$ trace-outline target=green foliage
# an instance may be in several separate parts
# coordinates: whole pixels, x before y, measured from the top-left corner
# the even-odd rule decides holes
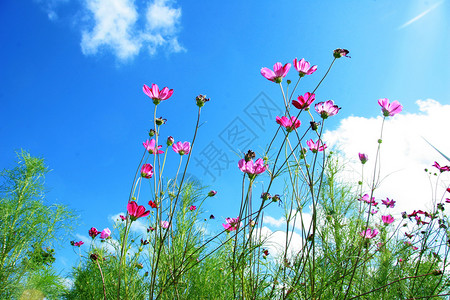
[[[26,151],[20,151],[16,168],[1,171],[0,196],[0,246],[0,291],[0,299],[16,299],[23,293],[30,293],[34,295],[42,295],[50,299],[61,291],[63,286],[61,279],[54,272],[52,268],[54,248],[59,240],[63,239],[66,233],[71,231],[76,218],[72,211],[62,205],[45,203],[44,182],[44,176],[48,171],[43,159],[32,157]]]

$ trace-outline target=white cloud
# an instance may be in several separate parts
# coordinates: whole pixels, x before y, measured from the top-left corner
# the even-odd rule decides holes
[[[146,8],[137,6],[134,0],[85,0],[85,6],[89,14],[89,27],[82,31],[82,39],[81,44],[82,52],[86,55],[97,55],[101,49],[110,50],[122,61],[135,57],[143,47],[147,48],[150,55],[156,54],[159,48],[163,47],[169,52],[181,52],[186,50],[179,44],[177,35],[181,16],[181,8],[174,8],[171,2],[164,0],[156,0],[149,3]],[[146,22],[138,22],[143,18]]]
[[[288,251],[287,253],[290,258],[293,255],[297,254],[302,247],[302,240],[301,235],[297,233],[291,231],[287,236],[285,231],[273,231],[264,225],[261,229],[261,238],[266,241],[263,243],[263,247],[269,250],[270,255],[274,258],[278,257],[283,254],[286,247],[286,237],[288,242]]]
[[[431,167],[435,160],[444,165],[450,164],[424,141],[424,137],[445,154],[450,154],[450,141],[446,133],[450,125],[450,105],[443,105],[434,100],[429,99],[424,101],[420,100],[416,101],[420,113],[402,113],[386,119],[384,129],[381,147],[381,184],[374,194],[377,199],[384,199],[388,197],[397,201],[395,211],[398,215],[402,211],[411,211],[415,209],[431,209],[433,205],[433,196],[428,174],[423,170],[427,167],[430,171],[437,172],[436,168]],[[369,192],[373,172],[373,165],[375,161],[377,143],[380,133],[382,117],[372,118],[349,117],[341,121],[337,129],[325,133],[324,140],[328,145],[340,150],[346,165],[347,172],[344,178],[355,184],[361,179],[361,165],[358,159],[358,152],[369,154],[369,159],[364,169],[365,182],[364,189]],[[436,196],[439,201],[445,191],[441,185]],[[431,176],[432,182],[437,176]]]

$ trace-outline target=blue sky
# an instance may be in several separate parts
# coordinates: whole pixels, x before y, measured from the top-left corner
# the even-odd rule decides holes
[[[283,106],[279,88],[259,75],[261,67],[272,67],[275,62],[291,63],[295,57],[303,58],[318,66],[318,72],[302,80],[299,94],[314,88],[332,60],[332,49],[349,48],[351,59],[339,59],[316,95],[320,101],[332,99],[344,109],[328,123],[330,144],[347,149],[344,154],[351,158],[366,147],[376,136],[366,143],[361,143],[378,125],[376,117],[380,115],[377,99],[384,98],[401,101],[405,113],[393,123],[393,150],[405,149],[400,156],[412,160],[403,162],[420,170],[439,157],[418,138],[417,131],[422,130],[428,139],[445,151],[450,145],[442,136],[450,124],[444,113],[449,112],[450,61],[448,57],[450,46],[449,1],[372,0],[336,1],[230,1],[226,3],[213,1],[65,0],[6,1],[0,2],[0,119],[0,167],[12,167],[16,151],[22,148],[45,158],[52,171],[47,178],[48,200],[66,204],[81,214],[81,225],[75,234],[87,235],[89,227],[103,228],[111,225],[108,218],[124,210],[133,175],[142,153],[142,144],[151,125],[153,105],[142,91],[142,85],[154,83],[174,89],[174,96],[160,105],[158,114],[168,119],[161,138],[171,135],[180,141],[191,140],[196,116],[195,96],[202,92],[212,99],[203,110],[201,129],[189,172],[220,193],[207,204],[206,209],[220,219],[237,214],[239,199],[240,172],[237,167],[238,153],[251,149],[262,152],[277,124],[259,120],[251,113],[257,103],[269,103],[274,108]],[[227,135],[234,126],[249,126],[250,145],[231,141]],[[204,155],[212,148],[220,158],[222,171]],[[414,179],[403,176],[399,180],[406,185]],[[176,168],[177,156],[173,157],[169,170]],[[279,212],[273,209],[274,220],[280,220]],[[69,268],[70,262],[59,262],[60,266]],[[403,165],[388,171],[406,170]],[[287,78],[297,79],[292,70]],[[202,161],[205,168],[194,159]]]

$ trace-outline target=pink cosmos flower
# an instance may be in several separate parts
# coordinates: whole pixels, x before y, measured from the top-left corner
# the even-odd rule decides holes
[[[266,171],[268,166],[264,164],[264,163],[263,159],[259,158],[254,163],[253,160],[245,161],[245,159],[243,159],[239,160],[238,165],[239,169],[243,172],[248,174],[251,178],[262,173]]]
[[[285,116],[282,116],[281,119],[278,115],[276,118],[276,122],[282,126],[285,127],[287,132],[290,132],[295,129],[299,127],[301,124],[300,120],[299,120],[294,116],[290,117],[292,118],[290,119]]]
[[[146,211],[146,208],[143,206],[142,205],[138,205],[135,201],[130,201],[127,206],[127,210],[130,216],[131,221],[137,220],[138,218],[148,216],[150,213],[150,211]]]
[[[292,64],[288,63],[283,66],[280,62],[278,62],[274,65],[273,69],[275,69],[273,71],[265,67],[261,69],[261,74],[267,79],[276,83],[281,83],[282,79],[286,76]]]
[[[367,239],[371,239],[378,235],[378,233],[379,233],[377,229],[373,229],[373,230],[369,228],[367,230],[360,232],[360,235],[363,237]]]
[[[390,215],[384,215],[386,216],[382,216],[382,222],[387,225],[388,224],[390,224],[394,222],[394,218]]]
[[[151,98],[152,98],[153,102],[156,106],[158,104],[163,100],[165,100],[171,97],[173,93],[173,89],[170,89],[170,90],[166,87],[164,87],[160,92],[158,85],[154,84],[153,83],[151,88],[144,84],[143,89],[144,93]]]
[[[189,207],[189,210],[192,211],[196,210],[197,207],[193,205]]]
[[[299,73],[299,76],[302,77],[306,75],[310,75],[316,71],[317,69],[317,65],[310,67],[310,63],[308,62],[303,58],[302,59],[298,61],[296,57],[293,62],[293,64],[295,68]]]
[[[367,203],[368,204],[372,204],[372,206],[374,206],[378,205],[378,202],[375,201],[375,197],[372,197],[372,199],[369,198],[371,197],[367,194],[363,195],[360,199],[357,200],[362,201],[363,201]]]
[[[126,217],[122,215],[119,215],[120,219],[123,221],[127,220],[126,219]]]
[[[150,164],[144,164],[141,168],[141,176],[148,179],[152,177],[153,175],[153,166]]]
[[[449,166],[445,166],[441,167],[436,161],[433,166],[437,168],[441,173],[446,171],[450,171],[450,167]]]
[[[361,153],[357,154],[359,155],[359,158],[362,164],[365,164],[368,160],[368,156],[365,154]]]
[[[167,221],[161,221],[160,224],[162,228],[167,229],[169,227],[170,223]]]
[[[315,105],[315,109],[317,113],[319,113],[322,119],[326,119],[331,116],[333,116],[337,114],[341,108],[340,108],[336,105],[335,105],[333,100],[329,100],[325,102],[320,102]]]
[[[238,229],[236,228],[239,228],[239,219],[238,217],[236,218],[226,218],[226,223],[222,224],[224,228],[227,232],[230,232]]]
[[[148,203],[151,208],[157,208],[157,204],[153,201],[149,201]]]
[[[84,244],[84,242],[82,241],[78,241],[80,242],[75,242],[74,241],[73,246],[81,247],[80,246]]]
[[[185,155],[189,153],[191,149],[190,144],[190,142],[185,142],[183,143],[179,141],[180,142],[175,143],[172,145],[172,149],[177,153],[181,155]]]
[[[383,115],[386,117],[390,116],[394,116],[396,114],[401,112],[403,107],[402,106],[398,101],[394,101],[391,103],[389,103],[389,99],[385,98],[383,98],[378,100],[378,104],[381,106]]]
[[[298,109],[305,109],[305,110],[309,109],[309,107],[315,99],[315,94],[314,94],[307,92],[302,96],[298,96],[297,100],[293,100],[292,102],[293,106],[297,108]]]
[[[163,146],[159,145],[158,146],[156,150],[156,141],[153,139],[149,140],[151,141],[147,140],[147,141],[143,143],[144,146],[150,154],[154,154],[156,153],[160,154],[165,152],[161,150],[158,150]]]
[[[111,236],[111,232],[109,228],[105,228],[100,234],[100,238],[103,239],[105,239]]]
[[[306,142],[306,143],[311,151],[314,153],[321,152],[319,151],[324,151],[327,147],[327,145],[322,143],[320,140],[318,140],[315,142],[314,143],[312,139],[307,141]],[[321,144],[323,145],[320,145]]]
[[[393,208],[395,204],[396,201],[392,200],[391,200],[388,198],[385,199],[387,200],[382,200],[382,204],[386,206],[388,209],[388,207]]]
[[[375,209],[372,209],[370,213],[373,215],[377,213],[379,211]]]
[[[450,203],[450,198],[446,198],[445,202],[448,203]]]
[[[95,238],[100,232],[94,227],[92,227],[89,231],[89,235],[91,238]]]

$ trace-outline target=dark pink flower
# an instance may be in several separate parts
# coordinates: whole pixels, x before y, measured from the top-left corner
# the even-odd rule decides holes
[[[318,140],[315,142],[311,139],[307,141],[306,142],[306,143],[311,151],[314,153],[321,152],[319,151],[324,151],[327,147],[327,145],[322,143],[320,140]]]
[[[208,192],[208,196],[211,197],[215,196],[217,193],[218,192],[214,190],[210,190],[212,191]]]
[[[299,62],[296,57],[293,62],[294,68],[299,72],[299,76],[302,77],[306,75],[310,75],[316,71],[317,69],[317,65],[310,67],[310,63],[304,60],[306,59],[302,58]]]
[[[91,238],[95,238],[100,232],[94,227],[92,227],[89,231],[89,235]]]
[[[297,108],[298,109],[305,109],[305,110],[309,109],[309,107],[315,99],[315,94],[312,94],[308,92],[302,96],[298,96],[297,100],[293,100],[292,102],[293,106]]]
[[[100,234],[100,238],[102,239],[106,239],[106,238],[110,237],[111,233],[111,232],[109,228],[105,228]]]
[[[149,201],[148,203],[151,208],[157,208],[157,204],[153,201]]]
[[[141,176],[148,179],[152,177],[153,175],[153,166],[150,164],[144,164],[141,168]]]
[[[336,58],[345,57],[349,57],[348,55],[349,51],[346,49],[342,49],[338,48],[333,51],[333,56]]]
[[[333,100],[327,100],[329,101],[321,102],[320,102],[315,105],[315,109],[317,113],[319,113],[322,119],[326,119],[331,116],[333,116],[337,114],[341,108],[340,108],[336,105],[335,105]]]
[[[390,116],[394,116],[396,114],[401,112],[403,107],[402,106],[398,101],[394,101],[391,103],[389,103],[389,99],[385,98],[383,98],[378,100],[378,104],[381,106],[383,115],[386,117]]]
[[[227,232],[230,232],[235,230],[239,228],[239,218],[226,218],[226,223],[222,224],[224,228]]]
[[[365,164],[368,160],[368,156],[366,154],[360,153],[358,155],[360,160],[362,164]]]
[[[172,147],[173,151],[181,155],[185,155],[189,153],[191,149],[190,144],[190,142],[185,142],[183,143],[179,141],[179,142],[173,144]]]
[[[445,202],[448,203],[450,203],[450,198],[446,198]]]
[[[275,69],[273,71],[265,67],[261,69],[261,74],[267,79],[276,83],[281,83],[283,78],[286,76],[292,64],[288,63],[283,66],[280,62],[278,62],[274,65],[273,69]]]
[[[391,215],[384,215],[386,216],[382,216],[382,222],[387,225],[388,224],[389,224],[393,223],[394,219]]]
[[[376,214],[378,211],[379,210],[373,209],[369,212],[373,215]]]
[[[126,217],[122,215],[119,215],[120,219],[123,221],[127,220],[126,219]]]
[[[146,85],[144,83],[143,89],[144,93],[151,98],[152,98],[153,102],[156,106],[158,104],[163,100],[165,100],[171,97],[173,93],[173,89],[170,89],[170,90],[166,87],[165,87],[160,91],[158,86],[156,84],[152,84],[152,87],[150,88]]]
[[[446,171],[450,171],[450,167],[449,166],[445,166],[441,167],[436,161],[433,166],[437,168],[441,173]]]
[[[154,154],[156,153],[160,154],[165,152],[161,150],[158,150],[163,146],[159,145],[156,150],[156,141],[153,139],[149,140],[151,141],[147,140],[147,141],[143,143],[144,146],[150,154]]]
[[[85,243],[83,241],[79,241],[77,242],[73,242],[73,246],[75,246],[79,247]]]
[[[387,200],[382,200],[382,204],[386,206],[388,209],[388,207],[393,208],[395,204],[396,201],[392,200],[391,200],[388,198],[385,199]]]
[[[197,207],[193,205],[189,207],[189,210],[192,211],[196,210]]]
[[[285,127],[287,132],[290,132],[295,129],[299,127],[301,124],[300,120],[299,120],[294,116],[290,117],[292,118],[290,119],[285,116],[282,116],[281,119],[278,115],[276,118],[276,122],[282,126]]]
[[[259,158],[254,163],[252,159],[246,162],[245,159],[243,159],[239,160],[238,165],[239,169],[243,172],[248,174],[250,178],[254,178],[255,176],[260,174],[266,171],[268,166],[264,163],[263,159]]]
[[[127,210],[130,216],[131,221],[137,220],[139,218],[147,216],[150,214],[150,211],[146,211],[145,207],[141,205],[139,205],[134,201],[130,201],[127,206]]]
[[[379,233],[377,229],[373,229],[373,230],[369,228],[367,230],[360,232],[360,235],[365,238],[367,239],[371,239],[375,237]]]

